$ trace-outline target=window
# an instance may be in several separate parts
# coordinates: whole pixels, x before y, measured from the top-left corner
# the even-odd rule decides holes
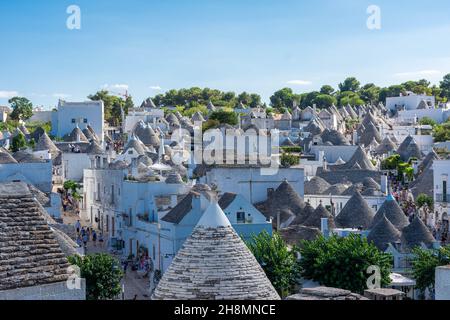
[[[83,121],[84,123],[88,123],[88,119],[86,118],[84,118]]]
[[[76,123],[76,119],[74,118],[72,118],[71,121],[72,123]]]
[[[155,262],[156,258],[156,249],[154,243],[152,246],[152,253],[153,259]]]
[[[447,181],[445,180],[444,179],[442,183],[443,187],[443,202],[446,203],[447,201]]]
[[[236,213],[237,215],[237,223],[245,223],[245,212],[240,211]]]
[[[115,198],[114,189],[114,185],[112,185],[111,188],[111,203],[113,204],[115,203],[115,199],[113,198]]]
[[[372,207],[375,213],[376,212],[378,211],[377,206],[378,205],[373,205]]]

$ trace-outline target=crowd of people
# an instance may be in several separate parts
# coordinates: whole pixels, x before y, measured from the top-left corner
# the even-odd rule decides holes
[[[103,246],[104,241],[103,234],[101,231],[97,234],[96,230],[90,227],[87,227],[81,226],[80,220],[77,220],[76,224],[75,222],[75,227],[77,235],[77,241],[76,241],[79,246],[83,246],[83,247],[86,251],[88,243],[92,241],[93,246],[95,247],[97,246],[97,242],[98,240],[98,245],[101,249]]]

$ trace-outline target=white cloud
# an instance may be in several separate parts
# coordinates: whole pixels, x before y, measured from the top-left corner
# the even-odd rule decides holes
[[[18,96],[18,92],[16,91],[0,91],[0,98],[4,99],[8,99],[13,97]]]
[[[311,81],[303,80],[291,80],[286,82],[288,83],[286,84],[295,85],[309,85],[313,83]]]
[[[120,90],[127,91],[129,89],[129,85],[125,84],[112,84],[114,85],[105,84],[104,86],[103,84],[103,89],[110,90]]]
[[[60,99],[65,99],[71,97],[71,95],[62,93],[56,93],[52,94],[52,97]]]
[[[441,75],[442,73],[441,71],[435,70],[420,70],[422,71],[407,72],[395,73],[394,76],[403,78],[404,77],[413,77],[430,76]]]
[[[159,86],[150,86],[149,88],[152,90],[161,90],[163,89]]]

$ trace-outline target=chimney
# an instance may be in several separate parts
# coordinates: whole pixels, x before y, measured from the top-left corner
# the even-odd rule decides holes
[[[321,233],[325,236],[323,237],[328,238],[329,236],[329,227],[328,218],[321,218]]]
[[[388,178],[387,174],[383,174],[381,177],[381,182],[380,186],[381,188],[381,192],[385,195],[389,194],[388,193]]]

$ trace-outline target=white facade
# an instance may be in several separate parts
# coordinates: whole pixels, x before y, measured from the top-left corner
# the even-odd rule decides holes
[[[64,180],[72,180],[80,182],[83,181],[83,172],[85,168],[89,168],[91,165],[91,159],[87,153],[62,152],[62,174]]]
[[[164,109],[147,109],[145,110],[140,110],[138,111],[134,110],[130,110],[128,114],[125,118],[123,124],[123,132],[129,134],[133,131],[139,121],[143,121],[145,123],[149,123],[157,125],[157,120],[163,118],[164,118]]]
[[[283,181],[287,180],[301,197],[303,197],[304,191],[304,169],[299,167],[283,168],[278,168],[276,175],[263,175],[262,168],[254,167],[242,167],[224,166],[222,167],[216,167],[207,172],[205,177],[200,180],[212,186],[216,186],[220,194],[227,192],[237,193],[241,195],[248,201],[253,204],[267,200],[268,191],[271,189],[276,189]]]
[[[66,102],[60,100],[57,111],[52,111],[52,135],[61,138],[68,134],[70,134],[77,125],[81,130],[85,129],[88,124],[92,127],[98,137],[102,142],[104,139],[104,105],[102,101],[72,102]]]
[[[433,168],[434,188],[433,192],[434,196],[435,209],[442,214],[447,212],[447,215],[450,215],[450,178],[450,160],[433,160]]]
[[[395,97],[390,97],[386,98],[386,108],[393,111],[401,109],[408,110],[415,110],[418,106],[421,101],[424,100],[429,103],[431,108],[434,108],[435,104],[435,97],[433,96],[411,94],[403,96]]]
[[[440,109],[420,109],[412,110],[398,111],[397,122],[402,123],[409,123],[413,124],[425,117],[432,119],[438,123],[442,123],[446,121],[450,116],[450,110],[448,109],[438,108]]]

